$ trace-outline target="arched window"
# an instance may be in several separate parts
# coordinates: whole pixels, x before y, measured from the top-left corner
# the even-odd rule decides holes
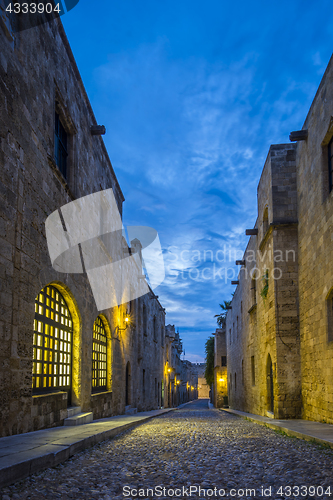
[[[273,367],[271,357],[268,353],[266,369],[267,379],[267,409],[272,412],[274,412],[274,390],[273,371]]]
[[[98,316],[94,323],[93,328],[93,338],[92,361],[92,392],[98,392],[107,389],[107,336],[105,328],[103,322],[102,318]]]
[[[73,328],[72,317],[65,301],[60,292],[54,286],[47,286],[40,291],[35,301],[35,312],[33,342],[33,356],[32,385],[33,393],[47,392],[55,390],[60,390],[67,391],[70,396],[72,369],[72,348]]]

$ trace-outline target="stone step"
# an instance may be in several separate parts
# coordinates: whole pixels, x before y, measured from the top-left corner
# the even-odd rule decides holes
[[[81,413],[81,407],[79,406],[71,406],[73,407],[68,407],[67,410],[68,415],[66,416],[70,417],[74,416],[80,413]]]
[[[89,412],[85,413],[80,413],[68,418],[64,419],[64,426],[75,426],[90,423],[93,421],[93,414],[92,412]]]
[[[137,413],[137,408],[131,408],[131,406],[126,406],[125,409],[125,414],[128,415],[132,415]]]

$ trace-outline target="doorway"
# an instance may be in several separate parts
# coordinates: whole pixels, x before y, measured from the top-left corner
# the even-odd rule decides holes
[[[268,355],[267,364],[267,408],[270,412],[274,413],[274,392],[273,373],[273,367],[271,357],[272,356]]]
[[[126,369],[126,378],[125,397],[125,406],[127,406],[131,404],[131,396],[130,392],[131,380],[131,371],[130,364],[131,363],[127,362]]]

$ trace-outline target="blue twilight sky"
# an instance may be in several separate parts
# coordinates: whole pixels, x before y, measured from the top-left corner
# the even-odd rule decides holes
[[[124,225],[149,225],[158,231],[165,257],[166,280],[155,290],[167,312],[167,322],[179,327],[187,358],[192,361],[203,361],[205,340],[216,328],[214,314],[219,313],[219,303],[229,299],[233,290],[230,280],[237,271],[233,261],[241,257],[247,242],[244,228],[253,227],[256,217],[256,188],[270,143],[288,142],[289,132],[301,128],[333,49],[333,26],[332,3],[328,1],[248,1],[228,2],[224,0],[189,1],[111,0],[82,0],[62,20],[98,122],[107,126],[105,141],[115,171],[126,199],[124,206]]]

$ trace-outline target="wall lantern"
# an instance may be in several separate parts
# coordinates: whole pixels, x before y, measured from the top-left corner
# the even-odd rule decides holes
[[[126,312],[124,315],[124,322],[125,326],[126,327],[122,328],[119,326],[116,327],[116,330],[121,331],[125,331],[130,325],[131,324],[130,317],[127,311]]]

